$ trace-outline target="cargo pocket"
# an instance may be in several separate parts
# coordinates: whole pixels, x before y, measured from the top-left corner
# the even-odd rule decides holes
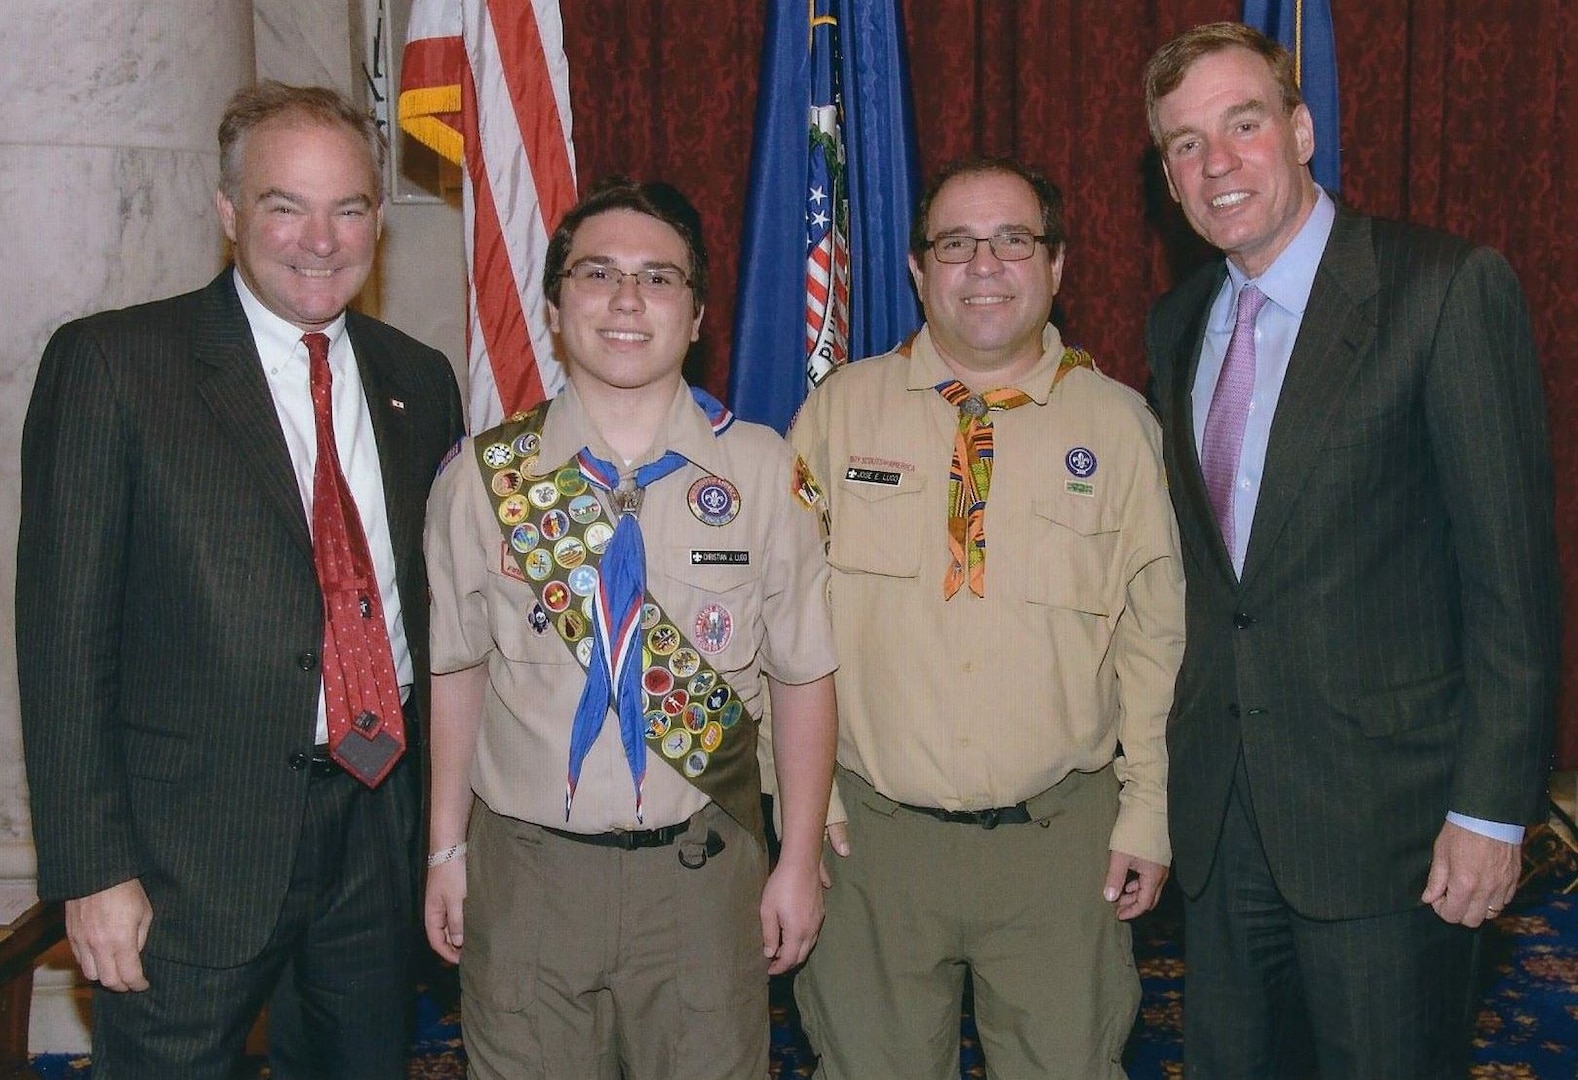
[[[699,563],[692,561],[696,546],[688,544],[674,548],[665,570],[680,586],[674,593],[679,605],[662,596],[656,596],[670,620],[712,666],[723,673],[747,668],[756,655],[762,606],[761,563],[766,554],[754,549],[747,552],[747,564]]]
[[[1113,595],[1118,584],[1114,564],[1118,548],[1119,522],[1100,501],[1079,496],[1053,494],[1039,497],[1034,501],[1027,561],[1027,599],[1034,604],[1065,609],[1106,620],[1116,615],[1122,601]]]
[[[534,891],[543,887],[544,870],[541,864],[541,835],[536,826],[495,815],[478,805],[474,812],[468,839],[470,850],[466,868],[467,894],[464,904],[465,939],[459,971],[463,992],[489,1009],[513,1013],[523,1012],[535,997],[540,951],[540,928],[544,920],[530,916],[541,908],[541,901]]]
[[[759,844],[720,810],[701,815],[725,840],[724,849],[698,869],[687,869],[674,857],[679,919],[678,993],[683,1006],[704,1013],[736,1008],[760,993],[767,983],[767,964],[761,950],[760,901],[766,877],[765,856]]]
[[[927,512],[935,502],[924,498],[925,478],[916,474],[905,474],[900,487],[842,481],[837,491],[828,561],[836,570],[847,573],[865,573],[896,577],[916,577],[920,570],[922,538],[944,536],[942,520],[927,522]]]

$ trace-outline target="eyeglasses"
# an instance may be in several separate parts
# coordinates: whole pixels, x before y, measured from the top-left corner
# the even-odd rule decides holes
[[[653,297],[675,297],[690,286],[690,280],[675,266],[657,266],[625,271],[602,262],[582,261],[563,272],[562,276],[591,291],[608,294],[617,293],[627,277],[633,279],[639,293]]]
[[[946,234],[927,241],[938,262],[946,264],[961,264],[970,262],[974,257],[980,243],[987,242],[995,258],[1007,262],[1027,260],[1033,254],[1037,243],[1045,244],[1048,237],[1024,231],[1003,231],[988,237],[977,237],[961,234]]]

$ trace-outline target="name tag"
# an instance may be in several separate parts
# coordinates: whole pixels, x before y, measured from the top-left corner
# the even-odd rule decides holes
[[[692,549],[691,554],[691,565],[750,565],[749,550],[738,550]]]
[[[855,467],[846,468],[844,479],[849,482],[872,484],[896,487],[900,485],[902,477],[901,472]]]

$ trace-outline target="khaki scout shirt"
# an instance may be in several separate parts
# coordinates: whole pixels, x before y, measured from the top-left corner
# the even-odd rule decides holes
[[[1123,792],[1111,848],[1153,861],[1167,863],[1164,729],[1183,646],[1183,585],[1176,527],[1164,482],[1159,428],[1138,394],[1092,369],[1076,368],[1050,389],[1064,343],[1049,325],[1037,367],[1014,385],[1034,400],[1020,408],[992,413],[996,455],[985,515],[985,598],[975,597],[966,586],[946,602],[948,483],[958,412],[933,387],[952,377],[923,328],[910,349],[855,363],[837,372],[808,397],[789,437],[825,486],[830,506],[833,619],[841,666],[836,677],[840,722],[838,761],[897,802],[956,810],[1010,806],[1054,785],[1072,770],[1095,771],[1114,761]]]
[[[659,827],[684,821],[707,803],[708,799],[649,747],[643,823],[635,822],[633,783],[612,709],[586,758],[568,824],[564,804],[571,726],[585,682],[584,670],[552,625],[537,632],[527,620],[538,597],[514,567],[469,438],[436,481],[429,503],[425,542],[432,599],[432,671],[445,674],[487,662],[489,675],[471,780],[474,791],[494,812],[539,824],[582,832]],[[737,691],[751,715],[761,716],[764,673],[790,685],[815,681],[835,668],[826,594],[826,569],[816,513],[791,494],[792,452],[771,429],[737,420],[720,438],[682,385],[651,454],[635,467],[676,449],[690,464],[647,487],[639,517],[646,551],[648,590],[685,634],[696,643],[695,624],[705,611],[726,613],[730,631],[726,646],[706,658]],[[594,431],[572,385],[557,397],[546,416],[537,472],[551,472],[589,445],[604,460],[620,462]],[[706,525],[690,507],[688,491],[698,479],[710,473],[728,479],[739,492],[738,516],[722,526]],[[605,497],[607,520],[617,521]]]

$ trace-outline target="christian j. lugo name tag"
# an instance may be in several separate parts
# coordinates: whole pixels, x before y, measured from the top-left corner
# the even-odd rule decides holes
[[[690,555],[691,565],[750,565],[749,550],[692,549]]]
[[[848,466],[844,475],[845,481],[857,483],[896,487],[900,485],[903,473],[898,472],[864,467]]]

